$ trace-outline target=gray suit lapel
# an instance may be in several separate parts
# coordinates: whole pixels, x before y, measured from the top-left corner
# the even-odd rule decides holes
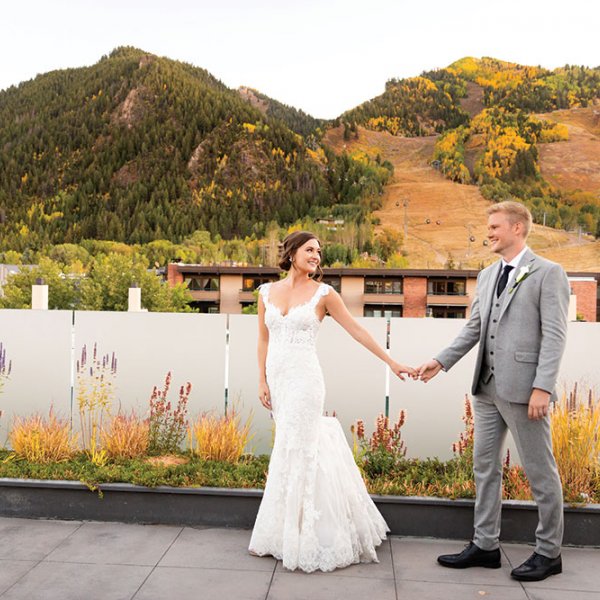
[[[501,261],[498,261],[497,266],[490,270],[488,283],[482,286],[480,297],[480,313],[482,321],[482,326],[481,331],[484,332],[487,330],[487,325],[489,318],[490,312],[496,289],[498,279],[502,266]]]
[[[516,269],[516,272],[511,284],[507,291],[507,297],[501,309],[499,318],[500,320],[510,304],[521,286],[521,283],[516,283],[516,279],[522,266],[530,265],[530,271],[533,270],[533,265],[536,257],[531,250],[528,250],[521,259]]]

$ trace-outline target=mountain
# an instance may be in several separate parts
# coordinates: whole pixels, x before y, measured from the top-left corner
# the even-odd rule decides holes
[[[335,122],[321,121],[248,87],[233,91],[203,69],[127,47],[118,48],[91,67],[53,71],[0,93],[0,249],[43,251],[54,244],[104,239],[133,244],[163,239],[177,244],[203,229],[216,238],[263,238],[275,223],[286,228],[306,219],[321,220],[324,229],[335,220],[336,261],[344,262],[347,248],[359,250],[352,227],[362,226],[360,252],[377,250],[370,223],[377,223],[383,240],[386,227],[402,236],[406,227],[398,221],[404,193],[414,199],[408,213],[421,203],[419,217],[440,222],[440,232],[446,220],[425,217],[474,199],[455,214],[466,215],[492,201],[518,197],[530,207],[537,223],[585,234],[600,235],[599,125],[600,69],[569,65],[552,71],[488,58],[465,58],[421,76],[388,81],[382,94],[341,115]],[[437,235],[427,237],[427,248],[405,242],[409,265],[416,265],[418,252],[426,252],[428,263],[446,263],[459,249],[436,245]],[[463,227],[459,218],[450,234],[460,241]],[[478,255],[470,247],[463,264]]]
[[[597,115],[600,104],[600,67],[566,66],[552,71],[538,67],[521,65],[495,59],[465,57],[442,69],[422,73],[419,77],[388,81],[383,94],[345,113],[340,117],[346,140],[357,136],[358,128],[405,137],[437,136],[428,164],[451,180],[463,184],[476,184],[485,199],[495,201],[517,198],[529,206],[536,222],[567,230],[578,230],[600,236],[600,184],[595,174],[600,164],[597,131],[589,128],[584,131],[570,123],[574,119],[563,115],[584,111]]]
[[[289,224],[308,215],[336,210],[362,220],[369,209],[370,198],[380,192],[389,172],[378,165],[339,157],[314,143],[309,144],[286,124],[292,112],[270,102],[277,117],[262,112],[205,70],[123,46],[90,67],[53,71],[0,93],[0,249],[20,250],[90,238],[142,243],[161,237],[176,242],[200,229],[223,237],[263,235],[269,222]]]

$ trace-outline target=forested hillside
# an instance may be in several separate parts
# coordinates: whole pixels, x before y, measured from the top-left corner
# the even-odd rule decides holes
[[[204,70],[131,48],[119,48],[92,67],[54,71],[0,93],[0,250],[29,251],[60,243],[77,243],[84,239],[107,239],[129,243],[142,243],[161,238],[177,243],[199,229],[224,237],[265,235],[268,223],[291,224],[303,217],[334,213],[360,223],[372,207],[390,173],[387,168],[372,161],[354,161],[307,142],[284,123],[284,116],[267,116]]]
[[[254,89],[246,87],[241,87],[238,91],[242,97],[263,112],[266,116],[277,119],[285,124],[291,130],[307,138],[320,138],[324,129],[329,123],[325,120],[315,118],[301,110],[284,104],[276,100],[269,97]]]

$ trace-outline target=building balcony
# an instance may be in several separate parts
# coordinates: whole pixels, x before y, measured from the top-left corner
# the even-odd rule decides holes
[[[463,294],[459,295],[455,294],[427,294],[426,301],[427,305],[441,305],[464,306],[468,306],[470,302],[468,294]]]
[[[363,293],[363,304],[388,304],[395,305],[404,303],[404,294],[384,293]]]
[[[194,301],[213,302],[220,302],[220,292],[212,290],[208,291],[202,290],[190,290],[190,292]]]
[[[248,302],[252,303],[256,300],[254,294],[254,292],[250,290],[245,290],[243,289],[239,291],[238,300],[240,302],[246,303]]]

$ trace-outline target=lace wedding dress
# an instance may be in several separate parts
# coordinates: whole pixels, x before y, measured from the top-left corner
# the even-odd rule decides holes
[[[316,570],[329,571],[358,562],[378,562],[375,548],[385,539],[388,527],[368,494],[340,425],[336,418],[322,416],[325,391],[322,374],[316,351],[316,339],[320,324],[315,309],[321,297],[329,293],[330,286],[321,283],[312,299],[305,303],[291,308],[286,316],[269,301],[270,283],[259,288],[265,307],[265,322],[269,332],[269,340],[266,369],[276,430],[266,486],[250,542],[249,552],[259,555],[271,555],[283,562],[284,567],[311,572]]]

